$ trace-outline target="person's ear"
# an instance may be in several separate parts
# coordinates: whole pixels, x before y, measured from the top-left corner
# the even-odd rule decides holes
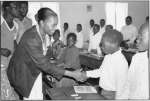
[[[44,26],[44,21],[42,20],[39,22],[42,27]]]

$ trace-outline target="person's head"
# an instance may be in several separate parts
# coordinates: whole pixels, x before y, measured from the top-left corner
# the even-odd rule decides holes
[[[64,31],[66,31],[69,27],[68,23],[66,22],[65,21],[63,28],[64,26]]]
[[[2,6],[3,14],[9,15],[8,14],[12,16],[14,18],[19,18],[20,17],[19,10],[19,2],[15,1],[3,1]]]
[[[112,30],[113,30],[113,26],[111,25],[106,25],[105,30],[105,31]]]
[[[53,37],[55,41],[58,40],[59,40],[60,36],[60,30],[58,29],[56,29],[53,35]]]
[[[77,32],[83,31],[82,30],[82,25],[81,24],[77,24],[76,28]]]
[[[94,24],[93,31],[94,34],[98,33],[100,29],[100,26],[98,24]]]
[[[24,17],[22,18],[26,17],[28,10],[28,1],[21,1],[19,2],[20,4],[20,13],[21,17]]]
[[[101,19],[100,22],[100,26],[103,27],[104,27],[105,23],[105,19]]]
[[[126,25],[128,25],[132,24],[132,17],[131,16],[127,16],[126,19]]]
[[[69,33],[67,37],[67,46],[70,47],[74,46],[76,42],[77,38],[76,34],[74,33]]]
[[[120,32],[116,30],[111,30],[104,32],[104,33],[102,37],[101,44],[100,42],[100,47],[103,53],[107,55],[107,54],[111,54],[119,50],[121,42],[123,41],[123,37],[121,33],[122,32]]]
[[[140,27],[139,32],[137,39],[137,48],[140,50],[138,51],[143,51],[148,50],[148,46],[149,42],[148,39],[149,41],[149,23],[146,23],[144,24]]]
[[[39,26],[45,34],[52,35],[55,30],[56,27],[58,23],[58,18],[56,13],[49,8],[42,8],[38,11],[37,15],[37,19]]]
[[[146,22],[149,23],[149,16],[146,17]]]
[[[93,19],[91,19],[90,22],[90,26],[93,27],[95,23]]]

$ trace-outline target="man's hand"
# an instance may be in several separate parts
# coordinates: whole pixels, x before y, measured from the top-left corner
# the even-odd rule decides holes
[[[78,70],[74,71],[74,76],[75,74],[74,78],[78,81],[83,82],[87,80],[87,77],[85,72],[81,72],[81,70]]]

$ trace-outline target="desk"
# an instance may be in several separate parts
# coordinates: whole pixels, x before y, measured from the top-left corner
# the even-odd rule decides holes
[[[79,55],[80,59],[80,62],[81,66],[85,66],[86,67],[90,70],[96,69],[99,68],[103,60],[103,57],[97,57],[90,54],[84,53],[80,53],[80,57]]]
[[[58,88],[46,89],[46,94],[53,100],[75,100],[75,97],[74,97],[70,95],[75,94],[74,88],[72,87],[61,87],[63,88]],[[81,97],[80,101],[81,99],[84,100],[105,100],[105,98],[101,95],[97,93],[83,93],[85,94],[81,93],[83,94],[77,94]]]

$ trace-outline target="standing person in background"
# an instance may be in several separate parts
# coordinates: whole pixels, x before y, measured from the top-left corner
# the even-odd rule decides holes
[[[77,40],[75,46],[78,48],[83,48],[84,41],[83,36],[82,29],[82,25],[81,24],[77,24],[76,27],[76,29],[77,33],[76,31]]]
[[[19,42],[22,36],[25,31],[32,27],[32,20],[27,17],[28,9],[28,1],[19,1],[19,5],[20,9],[19,7],[20,12],[20,16],[21,14],[20,18],[16,18],[15,21],[18,25],[18,29],[16,41],[17,41],[17,44],[19,44]]]
[[[101,32],[102,36],[105,31],[105,19],[101,19],[100,22],[100,34]]]
[[[88,51],[91,52],[95,53],[96,54],[101,55],[101,50],[99,46],[99,45],[101,41],[102,36],[99,30],[100,30],[100,26],[98,24],[94,24],[93,30],[93,34],[90,40],[89,45]]]
[[[121,31],[123,35],[123,39],[128,45],[130,48],[134,43],[135,39],[137,38],[138,32],[137,28],[132,24],[132,17],[131,16],[127,16],[125,22],[126,20],[126,25],[122,27]]]
[[[7,72],[8,78],[11,84],[24,98],[24,100],[43,100],[42,83],[42,72],[44,72],[59,80],[61,79],[63,75],[64,75],[75,78],[77,80],[81,80],[80,78],[81,74],[78,70],[73,72],[69,71],[59,68],[54,64],[52,64],[49,62],[49,58],[44,55],[46,55],[46,51],[45,36],[48,35],[52,35],[58,23],[58,18],[56,13],[49,8],[42,8],[38,11],[37,16],[38,25],[34,26],[25,32],[21,39],[19,44],[16,49],[10,61]]]
[[[15,49],[14,46],[14,41],[16,37],[17,29],[17,25],[14,21],[14,18],[18,18],[20,17],[19,12],[19,6],[18,2],[14,1],[3,1],[2,6],[2,13],[3,11],[1,18],[1,99],[4,100],[18,100],[19,98],[17,94],[16,94],[14,90],[10,85],[7,75],[7,70],[9,62],[10,59]]]
[[[88,41],[89,43],[91,36],[92,38],[93,33],[93,29],[95,22],[92,18],[89,23],[90,25],[89,32],[89,36]]]
[[[67,40],[67,36],[69,32],[69,24],[66,22],[65,21],[63,28],[64,28],[63,33],[63,39],[64,45],[67,45],[67,41],[65,40]]]

